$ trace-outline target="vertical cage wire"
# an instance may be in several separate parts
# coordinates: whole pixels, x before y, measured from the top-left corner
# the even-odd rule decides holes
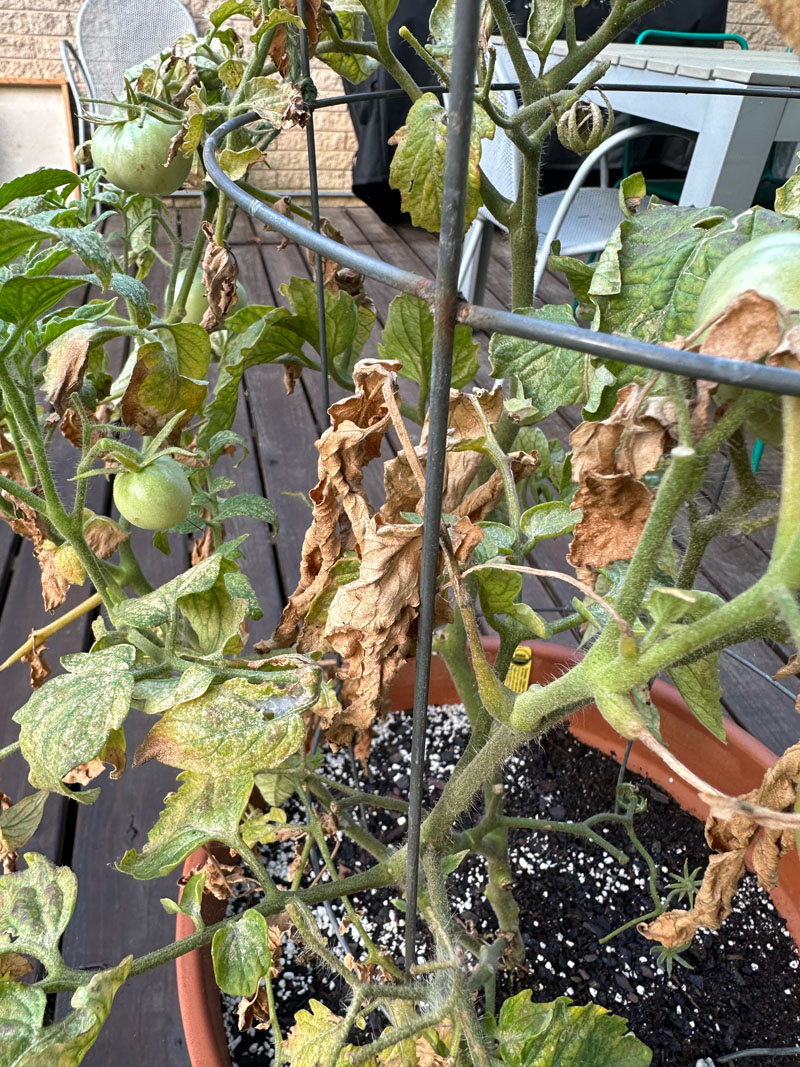
[[[325,424],[329,426],[330,386],[323,270],[323,259],[321,251],[314,251],[314,258],[318,324],[319,347],[322,375],[322,389]],[[312,218],[312,228],[316,233],[320,233],[320,224],[319,194],[313,110],[310,109],[306,124],[306,132],[309,184]],[[307,87],[311,82],[308,37],[306,27],[306,0],[297,0],[298,14],[303,23],[300,33],[300,52],[302,76]]]
[[[447,115],[447,141],[434,307],[434,328],[429,410],[429,428],[424,501],[424,519],[420,581],[420,607],[418,628],[411,759],[407,851],[405,964],[407,972],[415,961],[416,916],[425,755],[425,741],[440,530],[454,335],[458,305],[457,285],[462,248],[472,119],[474,74],[477,58],[480,0],[458,0],[453,55],[451,91]]]

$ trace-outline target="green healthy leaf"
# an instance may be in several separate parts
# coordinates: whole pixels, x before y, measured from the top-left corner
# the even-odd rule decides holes
[[[212,957],[216,982],[222,991],[231,996],[253,997],[261,980],[271,969],[271,957],[267,921],[260,913],[251,908],[236,922],[223,927],[215,933],[212,943]]]
[[[287,353],[302,358],[302,343],[297,333],[284,327],[293,317],[290,309],[258,305],[243,309],[226,322],[226,327],[238,330],[239,326],[247,324],[221,360],[214,399],[206,406],[205,413],[208,422],[200,435],[200,443],[204,444],[218,432],[230,429],[235,417],[239,386],[243,373],[250,367],[275,361]]]
[[[59,956],[59,940],[73,913],[77,892],[77,878],[69,868],[57,866],[44,856],[31,852],[25,854],[26,869],[0,876],[0,954],[13,952],[31,956],[45,963]]]
[[[14,982],[3,982],[0,986],[0,1067],[13,1067],[20,1063],[20,1058],[31,1045],[42,1025],[47,999],[46,995],[42,990]]]
[[[96,1040],[110,1011],[115,994],[127,978],[133,956],[127,956],[116,968],[95,973],[86,984],[79,987],[72,996],[71,1005],[74,1010],[63,1019],[38,1031],[24,1050],[14,1059],[5,1060],[5,1049],[0,1054],[0,1067],[51,1067],[77,1067]]]
[[[41,168],[30,173],[22,175],[0,185],[0,209],[5,207],[13,201],[20,198],[39,195],[54,189],[75,188],[79,183],[79,178],[74,172],[59,168]]]
[[[414,224],[435,233],[439,232],[444,191],[444,166],[447,135],[446,111],[433,93],[424,93],[411,107],[405,124],[389,142],[398,145],[390,166],[390,184],[400,191],[403,210],[409,213]],[[480,185],[481,130],[473,126],[467,172],[467,187],[464,225],[465,231],[474,220],[481,204]]]
[[[166,875],[202,844],[215,841],[234,845],[240,821],[248,803],[253,786],[253,775],[244,772],[232,774],[214,778],[188,771],[178,774],[179,789],[167,797],[165,805],[140,854],[133,850],[127,851],[117,865],[120,870],[141,881]]]
[[[0,217],[0,266],[4,266],[35,247],[45,239],[45,235],[21,220],[8,217]]]
[[[527,41],[530,47],[537,55],[542,65],[550,52],[552,46],[564,24],[567,0],[537,0],[532,4],[527,29]]]
[[[336,359],[352,345],[359,327],[357,309],[353,297],[344,290],[335,295],[326,289],[325,301],[326,335],[329,359]],[[319,334],[315,285],[311,280],[294,277],[289,283],[281,286],[281,292],[290,303],[296,316],[285,324],[319,353]]]
[[[177,426],[185,426],[204,403],[207,390],[207,377],[210,360],[210,342],[208,333],[201,326],[191,323],[181,323],[159,331],[164,343],[151,342],[140,346],[130,380],[122,399],[122,411],[125,424],[144,436],[155,436],[177,412],[185,412]]]
[[[113,258],[109,247],[101,235],[95,231],[94,226],[81,227],[60,226],[48,220],[64,217],[63,208],[55,212],[44,212],[28,216],[26,222],[8,217],[0,217],[0,266],[10,262],[19,255],[46,240],[58,241],[81,259],[99,278],[104,289],[110,284],[113,267]]]
[[[510,554],[516,548],[517,540],[515,532],[507,525],[489,521],[481,521],[476,524],[483,531],[484,537],[473,550],[472,557],[476,563],[484,563],[494,559],[498,556]]]
[[[493,373],[502,378],[513,376],[519,380],[525,396],[534,404],[540,418],[544,418],[560,407],[581,403],[591,412],[597,410],[604,401],[603,393],[608,388],[613,399],[614,391],[608,387],[624,384],[624,379],[618,378],[599,362],[580,352],[543,343],[495,333],[491,340],[489,350]],[[553,322],[576,325],[571,305],[548,305],[539,309],[517,309],[519,313]]]
[[[16,275],[0,285],[0,320],[13,324],[26,325],[55,305],[68,293],[77,287],[86,285],[87,277],[46,275],[30,277]]]
[[[128,713],[134,678],[130,672],[136,653],[132,645],[122,644],[98,652],[65,656],[61,661],[68,672],[45,683],[12,718],[21,725],[20,736],[21,750],[30,767],[29,780],[34,787],[61,793],[82,803],[92,803],[99,793],[99,788],[73,794],[61,779],[75,767],[98,756],[113,731],[122,725]]]
[[[433,316],[427,304],[421,299],[409,294],[403,293],[394,298],[390,304],[381,342],[378,346],[379,358],[402,361],[400,376],[418,383],[420,390],[420,409],[423,409],[429,392],[433,349]],[[472,381],[478,372],[477,354],[479,346],[473,342],[471,328],[460,323],[455,329],[452,377],[452,387],[458,389]]]
[[[190,876],[182,890],[179,903],[174,901],[170,898],[161,898],[161,903],[168,914],[183,914],[190,918],[194,924],[196,930],[203,930],[205,926],[202,916],[202,906],[205,881],[205,871],[200,871]]]
[[[529,551],[538,541],[557,537],[571,532],[582,516],[580,509],[572,510],[564,501],[547,501],[526,510],[521,517],[521,531],[526,540],[525,552]]]
[[[519,602],[523,582],[521,573],[498,567],[493,567],[474,572],[478,584],[481,606],[489,624],[499,633],[506,631],[512,632],[508,623],[513,624],[513,632],[518,634],[517,641],[535,637],[544,637],[546,633],[545,623],[529,605]]]
[[[692,332],[697,301],[709,275],[722,259],[737,247],[758,236],[777,231],[797,230],[800,220],[755,207],[733,218],[724,209],[667,207],[652,203],[647,211],[622,222],[596,264],[588,295],[596,309],[594,326],[610,332],[626,333],[648,341],[666,341]]]
[[[241,537],[226,543],[213,555],[153,591],[139,598],[127,600],[115,609],[115,618],[118,623],[141,627],[155,626],[168,621],[179,602],[182,598],[207,591],[215,584],[224,565],[230,566],[230,560],[235,555],[239,545],[245,538]]]
[[[211,687],[201,697],[172,707],[151,730],[136,753],[135,766],[155,758],[170,765],[211,775],[227,775],[233,766],[240,771],[255,771],[278,765],[302,745],[305,729],[301,713],[316,702],[318,693],[316,687],[307,687],[300,681],[290,687],[268,680],[254,684],[238,678]]]
[[[626,218],[633,218],[647,194],[645,178],[641,172],[637,172],[622,179],[619,192],[619,201],[622,212]]]
[[[560,997],[550,1003],[533,1003],[531,990],[525,990],[503,1002],[498,1019],[496,1036],[502,1061],[510,1067],[583,1067],[647,1067],[652,1061],[652,1052],[628,1030],[626,1019],[611,1014],[604,1008],[594,1004],[583,1006],[573,1005],[570,997]]]
[[[560,244],[556,252],[557,242],[554,242],[548,261],[548,270],[555,272],[561,272],[565,274],[567,281],[576,299],[583,305],[591,304],[589,289],[594,273],[594,264],[590,264],[574,257],[560,254]]]
[[[256,494],[240,493],[235,496],[221,500],[218,517],[223,520],[240,516],[251,517],[272,525],[276,534],[279,529],[279,520],[276,510],[269,500]]]
[[[0,846],[10,851],[18,852],[30,839],[37,830],[41,820],[45,804],[49,794],[45,791],[39,791],[24,797],[0,814]]]

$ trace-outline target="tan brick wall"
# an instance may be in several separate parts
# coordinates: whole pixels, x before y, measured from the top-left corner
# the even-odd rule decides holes
[[[61,38],[73,38],[76,16],[83,0],[0,0],[0,79],[62,79],[63,73],[59,51]],[[322,110],[315,119],[319,182],[321,190],[346,192],[350,191],[352,159],[357,145],[346,106]],[[305,131],[293,130],[282,133],[268,151],[268,166],[261,165],[253,169],[253,178],[264,188],[300,190],[308,188],[306,141]],[[342,95],[342,80],[325,65],[314,61],[314,75],[322,95]],[[210,8],[209,0],[188,0],[187,5],[203,29],[202,12]]]
[[[752,49],[785,49],[786,45],[783,39],[756,0],[728,0],[728,9],[727,28],[729,32],[736,32],[745,36]]]

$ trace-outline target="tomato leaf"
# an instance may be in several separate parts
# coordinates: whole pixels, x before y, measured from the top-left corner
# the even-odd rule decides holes
[[[328,52],[318,57],[342,77],[353,84],[358,84],[366,79],[377,69],[378,62],[370,57],[333,52]],[[362,11],[338,10],[335,3],[331,5],[341,27],[344,39],[353,40],[364,40],[364,17]]]
[[[253,776],[244,772],[215,777],[187,771],[177,776],[181,787],[167,797],[165,806],[140,853],[132,849],[126,852],[116,866],[140,881],[165,876],[201,845],[213,841],[234,845],[239,824],[252,792]]]
[[[351,346],[358,330],[358,317],[356,305],[351,295],[343,290],[336,294],[325,290],[325,309],[326,335],[329,358],[334,360]],[[281,292],[291,304],[295,317],[287,322],[287,326],[313,347],[318,353],[320,347],[315,284],[309,279],[295,278],[281,286]]]
[[[433,351],[433,316],[426,302],[410,294],[403,293],[394,298],[390,304],[386,322],[378,348],[379,359],[398,359],[403,364],[398,373],[404,378],[418,383],[420,390],[419,410],[423,410],[429,391]],[[473,342],[471,328],[460,323],[455,329],[452,375],[452,388],[461,388],[473,380],[478,371],[477,353],[479,346]]]
[[[529,551],[541,540],[558,537],[571,532],[581,517],[581,511],[570,509],[566,502],[553,500],[541,503],[525,511],[520,520],[522,534],[526,539],[525,552]]]
[[[162,907],[169,914],[183,914],[190,918],[194,924],[196,930],[202,930],[206,927],[202,917],[202,905],[205,882],[205,871],[199,871],[189,877],[182,889],[179,902],[175,902],[170,898],[161,898]]]
[[[10,851],[17,852],[26,844],[37,830],[41,820],[45,804],[49,794],[45,791],[41,790],[22,798],[4,811],[0,812],[0,850],[4,847]]]
[[[435,233],[440,229],[444,187],[444,167],[447,136],[446,111],[433,93],[424,93],[411,107],[405,124],[390,140],[397,148],[390,167],[390,185],[400,191],[403,210],[409,213],[414,224]],[[465,231],[476,218],[481,203],[480,180],[481,133],[473,124],[467,172],[467,188],[464,223]]]
[[[269,500],[256,494],[243,493],[221,500],[218,515],[221,520],[241,516],[251,517],[272,525],[277,534],[279,527],[279,520],[276,510]]]
[[[517,641],[523,640],[533,637],[544,637],[546,633],[545,623],[541,618],[529,605],[519,602],[523,582],[521,572],[492,567],[475,572],[475,578],[478,584],[481,606],[489,624],[500,634],[517,635]]]
[[[548,1067],[557,1061],[562,1064],[578,1064],[582,1067],[605,1067],[612,1063],[617,1067],[646,1067],[651,1063],[652,1052],[627,1029],[627,1020],[611,1014],[605,1008],[594,1004],[583,1006],[573,1005],[570,997],[560,997],[549,1003],[532,1003],[532,990],[524,990],[503,1002],[497,1023],[496,1036],[502,1061],[510,1067]]]
[[[155,436],[177,412],[185,412],[177,425],[184,426],[205,402],[207,388],[207,377],[210,359],[210,342],[208,334],[202,327],[191,323],[180,323],[160,331],[163,343],[151,342],[139,346],[136,363],[122,400],[123,419],[128,426],[145,436]]]
[[[83,803],[92,803],[99,793],[99,788],[73,794],[62,782],[63,777],[75,767],[98,756],[112,731],[120,727],[127,716],[133,685],[131,670],[135,657],[135,650],[131,645],[123,644],[96,652],[63,656],[62,663],[68,672],[45,683],[12,718],[21,725],[20,738],[21,750],[30,767],[29,780],[35,787],[63,794]]]
[[[26,325],[55,305],[70,291],[87,283],[87,277],[46,275],[33,277],[15,276],[0,284],[0,320],[17,325]],[[0,247],[2,244],[2,230],[0,226]]]
[[[154,758],[173,766],[209,775],[227,775],[232,767],[242,771],[256,771],[278,765],[301,746],[304,734],[303,712],[316,702],[318,691],[316,686],[305,686],[299,678],[294,684],[283,685],[266,677],[263,682],[253,683],[237,678],[210,687],[201,697],[171,707],[150,731],[136,753],[134,766]]]
[[[271,969],[271,961],[267,921],[260,913],[251,908],[236,922],[223,927],[215,933],[211,948],[215,979],[221,990],[231,996],[251,997],[256,992],[259,982]]]
[[[320,1002],[313,998],[308,1001],[308,1009],[301,1009],[295,1015],[295,1021],[284,1044],[284,1050],[288,1057],[290,1067],[315,1067],[319,1064],[328,1062],[331,1055],[338,1046],[342,1023],[342,1019]],[[343,1067],[351,1062],[348,1053],[353,1047],[349,1045],[344,1047],[336,1062],[336,1067]]]
[[[42,1025],[47,999],[46,995],[42,990],[15,982],[2,982],[0,989],[0,1067],[13,1067],[24,1062],[23,1057],[32,1044]]]
[[[564,23],[565,18],[566,0],[538,0],[532,5],[527,28],[527,42],[543,64]]]
[[[152,318],[151,314],[148,289],[141,281],[123,274],[113,273],[111,277],[109,288],[123,297],[135,315],[136,324],[142,327],[147,326]]]
[[[59,940],[72,915],[77,894],[77,878],[69,868],[57,866],[44,856],[31,852],[25,854],[26,869],[0,876],[0,955],[11,951],[35,957],[45,963],[59,956]]]
[[[675,208],[651,203],[648,210],[622,222],[597,262],[589,288],[589,298],[595,308],[594,326],[609,332],[625,333],[648,341],[659,342],[692,333],[698,299],[708,277],[725,256],[753,238],[777,231],[799,229],[800,220],[765,210],[757,207],[732,218],[726,210],[717,208]]]
[[[110,1011],[115,994],[127,978],[133,956],[127,956],[117,967],[93,974],[87,983],[78,987],[71,999],[72,1012],[62,1019],[33,1033],[32,1038],[15,1059],[5,1059],[5,1047],[0,1054],[0,1067],[60,1067],[78,1067],[87,1052],[94,1043]],[[29,1001],[31,1011],[38,1010],[38,1003]],[[29,1025],[25,1024],[25,1032],[30,1033]]]
[[[581,403],[592,413],[608,403],[604,395],[609,390],[611,401],[615,394],[614,386],[625,384],[624,376],[616,378],[601,362],[575,350],[551,346],[545,343],[495,333],[491,340],[489,350],[493,373],[502,378],[513,376],[519,380],[525,396],[532,402],[541,420],[560,407]],[[553,322],[576,325],[571,305],[549,305],[538,309],[517,309],[519,313]]]
[[[191,625],[197,639],[197,648],[204,655],[239,652],[243,644],[240,628],[248,613],[249,601],[230,594],[225,580],[227,576],[223,566],[217,580],[209,589],[182,597],[180,603],[180,610]]]
[[[41,168],[30,173],[18,176],[0,185],[0,209],[17,199],[32,196],[37,196],[56,188],[74,189],[79,183],[79,178],[74,172],[59,168]]]

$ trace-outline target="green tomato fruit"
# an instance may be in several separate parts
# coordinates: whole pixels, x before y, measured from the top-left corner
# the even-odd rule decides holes
[[[204,286],[202,268],[198,268],[188,294],[186,302],[186,313],[183,321],[192,323],[199,324],[208,308],[208,302]],[[243,284],[237,280],[237,302],[228,314],[247,306],[249,302],[247,292]],[[177,274],[175,293],[179,292],[186,274],[186,270],[182,270]]]
[[[771,233],[742,245],[722,260],[708,278],[699,298],[695,315],[695,328],[700,327],[719,314],[739,295],[749,289],[753,289],[780,302],[792,310],[800,310],[800,231]]]
[[[701,293],[695,313],[695,327],[699,328],[722,312],[738,296],[750,289],[777,300],[791,310],[800,310],[800,231],[784,231],[766,235],[745,243],[723,259],[709,277]],[[745,420],[745,430],[768,444],[778,447],[782,444],[781,402],[779,397],[763,393],[763,403]],[[717,403],[721,405],[733,400],[741,393],[741,389],[721,384],[715,393]]]
[[[113,500],[121,516],[137,527],[150,530],[166,530],[172,528],[184,520],[189,513],[192,501],[192,490],[184,467],[168,456],[162,456],[138,472],[123,471],[115,476],[113,486]]]
[[[91,141],[92,157],[95,165],[104,169],[109,182],[126,191],[148,195],[163,196],[173,193],[184,183],[191,169],[191,160],[179,152],[168,166],[164,166],[172,140],[182,127],[177,123],[160,121],[146,114],[142,122],[137,118],[97,127]]]

